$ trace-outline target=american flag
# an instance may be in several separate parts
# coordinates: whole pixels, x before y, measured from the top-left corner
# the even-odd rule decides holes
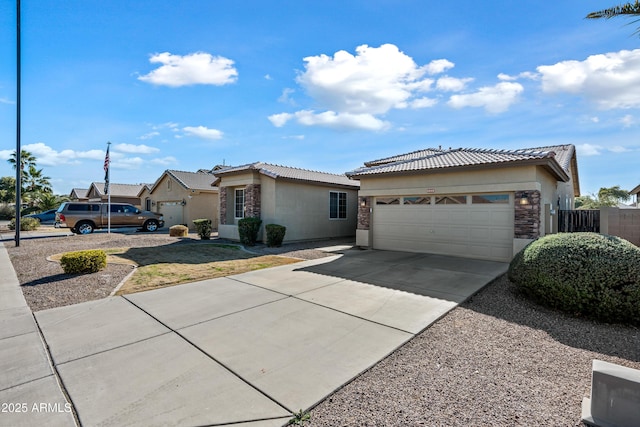
[[[104,190],[105,194],[108,194],[109,190],[109,168],[110,164],[109,151],[109,147],[108,145],[104,162],[105,180],[105,185]]]

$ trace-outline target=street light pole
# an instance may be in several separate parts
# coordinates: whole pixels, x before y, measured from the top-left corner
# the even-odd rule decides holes
[[[21,146],[21,58],[21,33],[20,0],[16,0],[17,41],[16,46],[17,50],[16,57],[17,61],[16,100],[16,187],[16,207],[15,230],[15,245],[20,246],[20,238],[21,220],[20,216],[21,208],[21,193],[22,171]]]

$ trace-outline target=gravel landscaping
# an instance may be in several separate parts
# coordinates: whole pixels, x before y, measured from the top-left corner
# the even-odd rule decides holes
[[[366,372],[358,377],[311,410],[310,426],[544,426],[580,426],[581,402],[590,392],[592,359],[598,359],[640,369],[640,328],[610,325],[572,317],[540,307],[520,297],[504,275]],[[91,248],[140,247],[174,244],[200,244],[197,238],[180,239],[159,233],[96,233],[92,235],[23,240],[17,249],[12,241],[5,243],[29,305],[34,311],[106,297],[131,270],[130,266],[110,265],[103,271],[89,275],[75,276],[65,275],[57,263],[46,261],[46,257],[61,252]],[[259,254],[280,254],[306,259],[330,255],[316,248],[350,242],[340,241],[286,245],[281,248],[269,248],[259,245],[250,249]]]

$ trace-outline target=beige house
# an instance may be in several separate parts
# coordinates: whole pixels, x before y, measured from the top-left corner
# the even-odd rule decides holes
[[[216,178],[212,173],[204,171],[194,172],[189,172],[173,170],[166,170],[148,190],[141,189],[140,196],[144,204],[148,206],[150,210],[162,213],[164,217],[166,227],[179,224],[183,224],[194,230],[193,220],[207,218],[211,220],[213,229],[216,230],[218,225],[218,188],[212,185]]]
[[[264,241],[266,237],[262,231],[267,224],[278,224],[286,227],[285,242],[319,239],[354,235],[357,221],[357,191],[360,183],[350,180],[346,176],[257,162],[251,164],[223,169],[215,172],[220,193],[220,214],[219,237],[239,241],[237,222],[244,217],[258,217],[262,219],[262,229],[259,238]]]
[[[628,193],[633,197],[634,195],[635,197],[635,201],[634,205],[636,208],[640,208],[640,185],[637,186]]]
[[[145,184],[119,184],[111,183],[109,187],[109,191],[111,198],[111,202],[118,203],[128,203],[137,206],[138,208],[142,208],[140,199],[138,195]],[[105,187],[104,182],[93,182],[87,192],[86,196],[88,201],[94,201],[107,202],[109,197],[104,191]]]
[[[540,236],[557,231],[557,209],[573,209],[575,196],[580,194],[575,146],[571,145],[556,146],[516,150],[458,149],[428,149],[365,163],[364,167],[346,174],[352,179],[360,181],[358,221],[356,235],[357,245],[378,249],[441,254],[500,261],[508,261],[529,242]]]
[[[73,201],[87,201],[88,199],[87,197],[88,189],[74,188],[73,188],[70,193],[69,195],[69,199]]]

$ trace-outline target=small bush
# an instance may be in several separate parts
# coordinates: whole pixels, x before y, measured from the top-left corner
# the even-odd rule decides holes
[[[0,207],[0,220],[10,220],[15,218],[15,208],[10,206],[7,204],[1,204]]]
[[[65,253],[62,257],[60,262],[64,272],[68,274],[87,273],[94,273],[106,267],[106,253],[102,250],[86,250],[82,251],[78,251]]]
[[[197,219],[192,221],[196,228],[198,234],[202,240],[209,240],[211,235],[212,227],[210,219]]]
[[[243,245],[254,246],[257,240],[257,237],[262,221],[261,219],[254,217],[250,217],[246,218],[243,218],[238,221],[238,228],[240,240]]]
[[[286,227],[280,225],[274,224],[267,224],[265,227],[267,238],[267,245],[270,247],[281,247],[286,231]]]
[[[531,243],[515,256],[510,265],[507,276],[523,294],[543,305],[572,314],[584,316],[607,322],[640,325],[640,249],[622,238],[594,233],[562,233],[543,237]]]
[[[40,226],[40,222],[37,218],[33,218],[29,217],[30,218],[21,218],[20,223],[20,231],[31,231],[36,230]],[[7,226],[11,230],[16,230],[16,222],[14,217]]]
[[[169,228],[169,233],[171,237],[187,237],[188,235],[188,227],[184,225],[174,225]]]

